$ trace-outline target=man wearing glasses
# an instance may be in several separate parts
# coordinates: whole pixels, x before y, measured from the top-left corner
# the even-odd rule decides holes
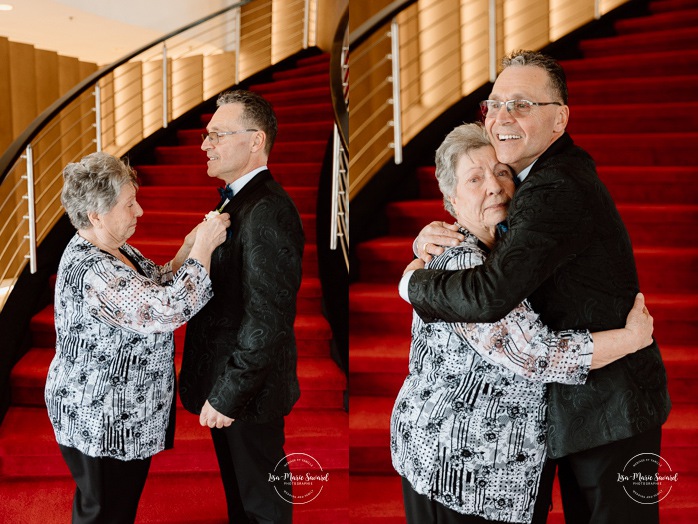
[[[564,72],[558,62],[537,52],[518,51],[503,59],[503,68],[488,100],[482,102],[485,126],[499,161],[511,165],[521,183],[509,208],[508,230],[495,246],[484,265],[464,271],[423,270],[420,259],[409,265],[400,285],[417,313],[426,321],[469,322],[493,322],[500,319],[527,297],[546,325],[555,330],[578,329],[602,330],[622,327],[639,287],[629,235],[607,190],[599,180],[592,157],[575,145],[565,130],[569,116],[567,87]],[[658,523],[658,503],[640,504],[627,495],[618,479],[627,463],[640,453],[660,454],[661,427],[671,408],[666,382],[666,373],[657,344],[590,373],[586,384],[578,386],[550,384],[547,441],[548,457],[557,460],[566,523]],[[461,238],[449,225],[435,222],[423,229],[415,243],[417,254],[427,260],[444,250],[439,246],[457,245]]]
[[[185,408],[200,416],[200,424],[210,428],[224,486],[230,522],[262,522],[290,524],[292,520],[292,504],[287,501],[291,492],[290,484],[269,482],[272,476],[289,482],[289,471],[284,452],[284,416],[290,412],[300,393],[296,371],[297,355],[294,328],[297,295],[300,285],[304,237],[300,216],[290,197],[272,177],[267,167],[267,162],[277,131],[277,121],[271,105],[259,95],[246,91],[232,91],[221,94],[217,102],[218,107],[202,137],[202,149],[208,157],[207,174],[226,183],[215,211],[230,213],[232,223],[227,240],[213,252],[210,274],[215,297],[188,323],[180,381],[180,395]],[[282,499],[281,489],[287,492]]]

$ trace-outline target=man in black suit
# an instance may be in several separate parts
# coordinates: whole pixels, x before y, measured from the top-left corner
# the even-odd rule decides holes
[[[180,394],[184,406],[193,413],[200,414],[201,425],[210,427],[226,495],[229,520],[236,523],[291,523],[290,485],[283,486],[283,498],[278,485],[270,482],[271,475],[283,478],[289,472],[284,453],[284,418],[301,395],[296,372],[297,356],[294,329],[297,293],[300,286],[304,238],[300,216],[290,197],[272,177],[266,165],[277,131],[277,121],[271,105],[259,95],[245,91],[230,91],[219,96],[217,109],[208,126],[201,146],[208,156],[208,176],[221,179],[226,185],[217,211],[230,213],[231,221],[229,237],[212,255],[211,270],[214,298],[188,323],[180,382]]]
[[[425,321],[472,322],[492,322],[500,319],[527,297],[546,325],[555,330],[574,329],[602,330],[622,327],[639,288],[630,238],[606,187],[599,181],[592,157],[575,145],[565,130],[569,116],[566,79],[559,63],[539,53],[518,51],[503,59],[503,70],[495,82],[489,100],[482,102],[486,128],[500,161],[511,166],[521,182],[509,209],[508,232],[504,234],[482,266],[458,272],[420,269],[420,260],[411,263],[400,286],[408,286],[410,304]],[[661,355],[655,341],[652,346],[590,373],[586,384],[579,386],[556,384],[549,385],[548,456],[557,459],[566,523],[649,523],[658,522],[658,504],[642,504],[625,494],[619,476],[628,462],[640,453],[660,454],[661,427],[671,408]],[[451,245],[457,234],[432,222],[418,237],[416,244],[421,256],[442,252],[435,244]]]

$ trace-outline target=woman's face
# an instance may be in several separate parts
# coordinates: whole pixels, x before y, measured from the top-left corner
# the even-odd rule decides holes
[[[98,217],[100,222],[98,229],[100,236],[113,242],[118,245],[125,243],[135,232],[138,217],[143,216],[143,211],[136,199],[136,187],[131,184],[127,184],[122,187],[115,206],[107,213]]]
[[[497,224],[506,219],[508,205],[512,198],[515,188],[512,171],[504,164],[498,162],[493,146],[486,146],[461,155],[456,166],[457,183],[454,193],[450,200],[456,212],[458,222],[482,240],[481,234],[493,235]]]

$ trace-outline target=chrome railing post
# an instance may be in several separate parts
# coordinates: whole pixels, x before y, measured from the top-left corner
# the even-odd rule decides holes
[[[332,166],[331,215],[330,238],[330,249],[337,250],[338,226],[339,193],[341,157],[343,150],[337,123],[335,122],[333,129],[333,143]]]
[[[27,179],[27,193],[23,198],[27,200],[28,208],[28,214],[22,217],[28,221],[29,234],[23,237],[29,241],[29,254],[23,258],[29,258],[30,264],[30,273],[35,274],[37,270],[36,225],[34,185],[34,177],[33,152],[31,144],[28,144],[26,150],[24,157],[26,160],[26,174],[22,178]]]
[[[99,85],[95,83],[95,89],[94,93],[95,101],[95,110],[94,108],[95,115],[96,151],[101,153],[102,149],[102,132],[101,109],[101,89]]]
[[[162,127],[167,129],[168,125],[169,106],[168,83],[168,72],[167,51],[167,47],[166,43],[163,43],[162,52],[162,70],[163,74],[162,78],[162,82],[163,90],[162,88],[163,98],[162,102],[163,112],[163,123]]]
[[[402,130],[401,107],[400,68],[400,54],[399,25],[396,18],[393,18],[389,35],[391,39],[391,53],[389,57],[391,61],[391,76],[389,79],[392,85],[392,99],[388,101],[393,107],[393,121],[388,124],[393,126],[393,142],[389,146],[394,148],[394,160],[397,165],[402,164]]]
[[[490,0],[489,3],[489,72],[490,82],[494,82],[496,80],[497,72],[497,15],[496,0]]]

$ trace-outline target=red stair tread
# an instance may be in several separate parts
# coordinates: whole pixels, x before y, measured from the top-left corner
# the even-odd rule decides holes
[[[698,76],[691,73],[697,70],[693,67],[685,69],[680,68],[666,74],[643,77],[633,77],[623,76],[610,80],[599,75],[595,78],[589,75],[575,79],[568,79],[569,103],[572,108],[582,104],[599,104],[602,100],[615,101],[625,104],[646,104],[648,99],[655,100],[664,100],[674,102],[695,102],[695,88]],[[666,97],[666,93],[671,93],[671,98]],[[573,118],[573,112],[569,118]]]
[[[698,9],[688,9],[680,11],[672,11],[641,17],[618,20],[614,25],[615,29],[621,34],[632,34],[661,29],[677,29],[683,27],[696,27],[698,24]]]
[[[291,78],[276,79],[272,82],[259,84],[254,84],[250,86],[250,90],[257,92],[263,95],[271,93],[275,93],[279,90],[283,91],[288,90],[294,90],[311,88],[317,88],[329,86],[329,71],[327,70],[321,73],[307,74],[301,77]]]
[[[616,55],[626,55],[630,52],[634,53],[683,50],[690,47],[698,47],[698,33],[694,27],[684,28],[658,29],[637,34],[615,36],[582,41],[579,45],[585,57],[594,57]]]
[[[298,77],[305,77],[305,76],[323,73],[327,74],[329,65],[327,62],[324,61],[319,63],[306,65],[285,71],[274,72],[272,76],[274,80],[281,80]]]
[[[629,60],[626,55],[609,56],[560,61],[568,80],[574,80],[587,79],[593,77],[610,79],[615,78],[639,77],[659,75],[671,75],[679,71],[695,71],[698,64],[698,49],[687,48],[679,51],[647,52],[633,53],[633,59]]]

